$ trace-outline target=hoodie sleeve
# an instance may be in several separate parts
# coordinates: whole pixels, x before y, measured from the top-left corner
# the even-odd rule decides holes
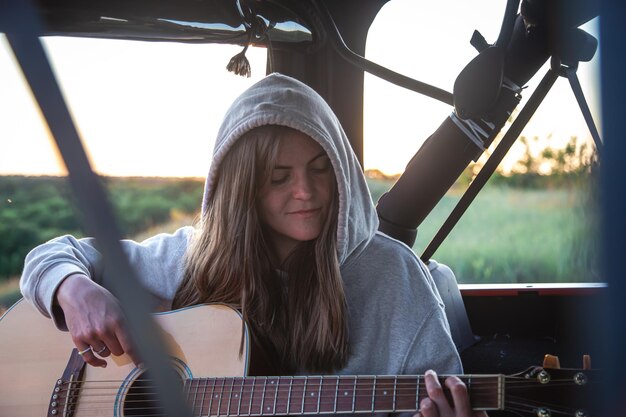
[[[66,277],[75,274],[83,275],[107,288],[111,279],[106,273],[102,255],[97,249],[93,238],[76,239],[72,236],[66,235],[52,240],[35,248],[26,256],[24,268],[20,282],[20,288],[23,296],[45,316],[53,318],[55,325],[64,331],[66,327],[62,312],[54,302],[56,291]],[[193,227],[184,227],[171,234],[160,234],[142,242],[127,240],[121,241],[122,248],[127,255],[130,263],[134,268],[141,285],[149,291],[157,303],[170,302],[183,276],[183,260],[189,239],[193,232]]]
[[[462,374],[462,368],[458,352],[450,335],[448,328],[449,328],[443,307],[438,305],[424,321],[412,341],[404,361],[402,374],[423,374],[426,370],[433,369],[439,374]]]

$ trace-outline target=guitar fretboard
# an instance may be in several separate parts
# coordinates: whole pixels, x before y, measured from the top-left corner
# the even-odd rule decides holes
[[[304,376],[300,377],[248,377],[188,379],[185,384],[185,392],[194,416],[258,416],[390,412],[414,412],[419,410],[419,403],[426,395],[423,377],[413,376]],[[489,410],[502,409],[502,378],[498,375],[481,375],[479,376],[460,376],[467,386],[472,400],[472,408]]]

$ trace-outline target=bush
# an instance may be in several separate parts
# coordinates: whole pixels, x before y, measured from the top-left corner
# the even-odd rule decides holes
[[[0,257],[0,280],[20,274],[26,254],[35,246],[60,235],[70,234],[80,238],[84,235],[81,218],[75,207],[67,179],[59,177],[40,177],[0,176]],[[150,227],[168,221],[173,211],[192,214],[199,209],[204,182],[198,180],[139,178],[105,178],[101,181],[109,192],[119,225],[125,237],[129,237]]]

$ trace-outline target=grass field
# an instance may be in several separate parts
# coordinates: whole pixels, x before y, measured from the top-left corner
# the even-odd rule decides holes
[[[592,282],[601,280],[595,257],[599,241],[595,227],[595,215],[586,202],[588,196],[585,191],[574,188],[536,189],[525,189],[488,185],[479,195],[436,253],[433,258],[451,267],[460,283]],[[447,194],[420,226],[414,250],[420,255],[460,198],[460,192],[452,192]],[[175,216],[170,215],[170,222],[153,226],[134,236],[138,241],[157,233],[172,231],[184,224],[192,224],[195,215],[174,212]],[[21,296],[15,278],[0,281],[0,307],[9,305]],[[392,185],[392,181],[368,179],[374,202]]]
[[[540,190],[512,188],[501,186],[487,186],[478,196],[432,258],[451,267],[461,283],[560,282],[589,282],[602,280],[596,268],[596,257],[599,241],[596,228],[596,215],[586,202],[584,191],[575,188],[545,189]],[[421,254],[461,197],[461,192],[447,194],[418,228],[418,238],[413,248],[417,255]],[[370,179],[370,187],[375,201],[390,184]]]

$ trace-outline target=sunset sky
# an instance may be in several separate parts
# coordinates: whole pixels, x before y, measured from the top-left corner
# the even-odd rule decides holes
[[[95,169],[105,175],[173,176],[203,177],[208,170],[213,140],[224,112],[236,96],[265,74],[265,49],[249,48],[247,56],[252,65],[252,78],[242,78],[227,72],[225,67],[230,58],[241,50],[240,46],[137,42],[71,38],[46,38],[44,44]],[[370,30],[366,55],[369,59],[409,76],[451,91],[456,75],[477,54],[469,42],[473,30],[478,29],[490,43],[497,38],[505,2],[495,7],[490,0],[467,2],[416,2],[409,0],[394,0],[383,8]],[[400,172],[425,139],[433,132],[451,111],[449,106],[367,75],[365,85],[365,169],[377,168],[389,174]],[[0,36],[0,174],[58,175],[64,172],[36,107],[4,37]],[[560,147],[573,136],[591,140],[567,81],[561,78],[556,84],[523,134],[544,139],[551,135],[551,146]],[[599,118],[598,53],[592,62],[580,64],[579,75],[597,123]],[[530,83],[523,97],[527,99],[546,69],[542,69]],[[597,37],[597,21],[584,27]]]

